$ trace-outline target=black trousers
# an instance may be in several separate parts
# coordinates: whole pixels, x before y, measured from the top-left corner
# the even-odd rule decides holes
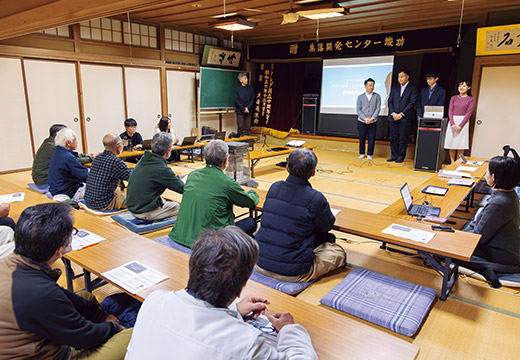
[[[238,133],[241,135],[250,135],[251,117],[251,113],[246,113],[242,114],[237,114],[237,121]]]
[[[359,154],[365,154],[365,143],[368,138],[368,144],[367,155],[373,156],[374,151],[375,141],[377,125],[377,122],[375,122],[368,124],[358,121],[358,126],[357,124],[359,135]]]
[[[391,115],[390,114],[389,118],[390,144],[392,157],[404,159],[406,156],[406,152],[409,138],[410,130],[410,119],[403,117],[401,120],[395,121]]]

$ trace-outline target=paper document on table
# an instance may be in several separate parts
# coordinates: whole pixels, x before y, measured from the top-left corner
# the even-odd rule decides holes
[[[451,179],[448,181],[448,185],[454,185],[471,187],[473,185],[474,181],[475,180],[469,179]]]
[[[79,229],[77,234],[72,237],[71,247],[72,251],[79,250],[106,240],[106,239],[100,236],[83,229]]]
[[[471,166],[459,165],[461,166],[457,167],[456,171],[467,171],[472,172],[478,169],[478,167]]]
[[[335,217],[341,212],[341,211],[342,210],[338,209],[331,208],[331,211]]]
[[[429,242],[436,234],[432,232],[425,231],[409,227],[397,224],[395,223],[380,232],[388,234],[418,242],[425,243]]]
[[[130,293],[135,294],[148,288],[169,278],[169,277],[137,261],[133,261],[114,269],[107,271],[100,275],[124,289]]]
[[[181,180],[184,184],[186,184],[188,176],[187,174],[186,176],[182,177]]]
[[[19,202],[23,201],[25,193],[21,192],[22,193],[16,193],[10,194],[0,195],[0,204],[6,203]]]
[[[471,174],[466,173],[464,172],[449,170],[440,170],[438,173],[438,177],[441,178],[460,178],[464,177],[471,178]]]

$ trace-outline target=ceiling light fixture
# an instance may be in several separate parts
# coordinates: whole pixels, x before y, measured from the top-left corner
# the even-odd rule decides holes
[[[342,16],[346,14],[345,8],[332,8],[324,9],[308,10],[298,11],[298,14],[309,19],[317,20],[320,19],[324,19]]]
[[[214,23],[210,24],[212,26],[216,28],[231,31],[236,31],[254,29],[257,25],[257,23],[249,21],[243,17],[239,16],[235,16],[226,18]]]

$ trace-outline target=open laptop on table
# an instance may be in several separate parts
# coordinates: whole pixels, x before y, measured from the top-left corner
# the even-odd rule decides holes
[[[182,142],[179,146],[185,146],[194,145],[195,142],[197,137],[195,136],[189,136],[184,138]]]
[[[143,150],[151,150],[151,145],[152,141],[151,139],[147,140],[149,139],[145,140],[143,140],[142,149]]]
[[[431,216],[438,217],[440,214],[441,208],[427,205],[421,205],[413,204],[413,200],[407,183],[405,183],[400,190],[403,201],[406,209],[409,214],[413,216],[422,216],[420,217]]]
[[[221,131],[223,132],[217,132],[214,137],[214,139],[226,140],[225,139],[226,135],[226,131]]]

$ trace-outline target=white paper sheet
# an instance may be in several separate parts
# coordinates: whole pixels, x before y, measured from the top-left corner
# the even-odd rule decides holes
[[[331,208],[331,211],[335,217],[342,211],[338,209]]]
[[[108,280],[121,287],[130,293],[135,294],[148,288],[169,278],[169,277],[137,261],[133,261],[114,269],[108,271],[100,274]]]
[[[483,164],[485,162],[481,161],[472,161],[468,160],[466,163],[466,165],[474,165],[479,166]]]
[[[106,239],[100,236],[83,229],[79,229],[77,234],[73,236],[71,245],[72,251],[79,250],[106,240]]]
[[[0,204],[6,203],[19,202],[23,201],[25,193],[23,192],[19,193],[15,193],[11,194],[0,195]]]
[[[448,185],[454,185],[471,187],[473,185],[474,181],[475,180],[467,179],[451,179],[448,181]]]
[[[425,243],[429,242],[436,234],[432,232],[425,231],[409,227],[397,224],[394,223],[387,228],[381,231],[383,233],[388,234],[418,242]]]
[[[473,172],[479,168],[477,167],[470,166],[460,165],[461,166],[457,167],[456,171],[466,171]]]

